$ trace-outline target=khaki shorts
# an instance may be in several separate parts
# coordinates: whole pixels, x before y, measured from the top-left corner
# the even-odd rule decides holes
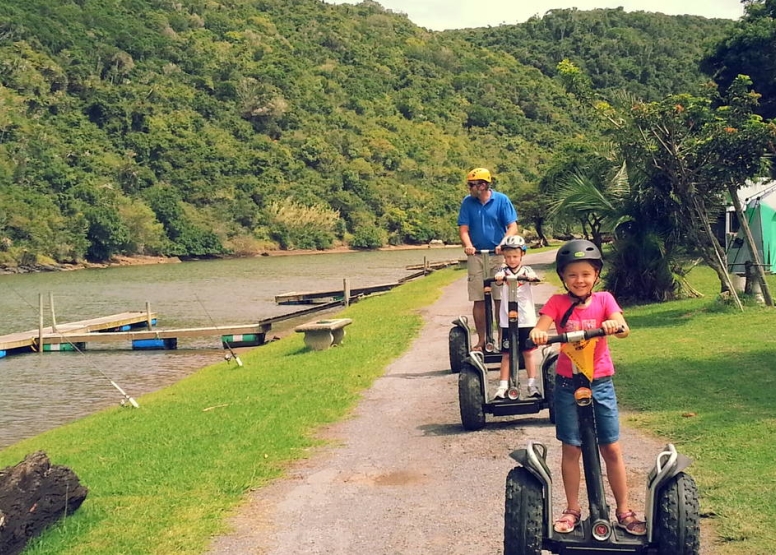
[[[477,254],[467,256],[468,284],[468,293],[469,301],[484,301],[483,283],[484,279],[484,255]],[[488,255],[490,266],[488,277],[493,277],[496,271],[504,265],[503,255]],[[500,301],[501,287],[492,286],[492,298]]]

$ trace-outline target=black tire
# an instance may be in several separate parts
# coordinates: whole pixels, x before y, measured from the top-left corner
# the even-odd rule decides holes
[[[449,331],[449,354],[451,373],[459,373],[468,354],[467,349],[467,341],[466,332],[460,327],[456,325]]]
[[[558,356],[557,354],[552,354],[542,363],[542,375],[545,399],[548,404],[549,414],[549,419],[550,423],[555,424],[556,419],[555,412],[554,398],[555,394],[555,386],[556,368]]]
[[[515,467],[509,472],[506,483],[504,537],[504,555],[541,555],[542,547],[544,512],[542,489],[538,480],[523,467]]]
[[[700,520],[698,494],[696,485],[693,478],[681,471],[667,483],[659,492],[656,507],[654,526],[654,536],[657,543],[659,555],[698,555],[700,548]]]
[[[459,374],[458,382],[459,396],[459,406],[462,424],[464,428],[469,431],[475,431],[484,428],[486,422],[486,418],[484,408],[484,400],[481,387],[481,377],[478,371],[472,367],[467,363],[465,363]]]

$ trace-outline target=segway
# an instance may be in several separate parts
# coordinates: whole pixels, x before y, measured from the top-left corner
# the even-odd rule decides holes
[[[468,317],[461,315],[452,322],[453,326],[449,333],[449,354],[451,373],[459,373],[465,360],[472,351],[471,331],[468,322]],[[485,365],[500,362],[501,353],[493,332],[493,312],[492,291],[490,286],[483,283],[485,310],[486,339],[481,353],[484,358]],[[495,250],[481,250],[476,252],[483,257],[483,267],[486,271],[485,280],[489,279],[490,268],[489,255],[495,254]]]
[[[464,429],[471,431],[482,429],[486,424],[486,414],[501,416],[537,413],[553,405],[554,386],[553,375],[548,375],[542,365],[542,393],[541,397],[520,398],[519,370],[525,367],[523,357],[519,347],[517,287],[519,282],[539,281],[507,274],[504,278],[508,285],[508,297],[501,302],[508,302],[509,325],[508,329],[510,374],[509,385],[505,398],[493,398],[488,383],[487,357],[482,352],[474,351],[463,361],[458,380],[460,417]],[[488,277],[485,281],[486,290],[497,280]],[[502,356],[499,352],[499,363]]]
[[[519,464],[509,472],[506,482],[504,548],[504,555],[540,555],[543,549],[559,555],[570,554],[597,555],[603,553],[651,555],[698,555],[700,547],[700,528],[698,494],[694,480],[683,471],[692,463],[689,458],[678,453],[670,443],[657,455],[655,466],[648,475],[645,512],[647,533],[643,536],[632,535],[613,525],[605,498],[595,425],[590,378],[592,374],[592,354],[596,343],[590,339],[606,335],[603,329],[564,333],[550,338],[550,343],[565,343],[563,349],[573,360],[575,393],[582,443],[582,457],[589,504],[589,517],[581,521],[573,531],[567,534],[559,534],[553,530],[552,497],[552,477],[546,461],[547,448],[541,443],[529,442],[527,448],[514,451],[510,455]]]

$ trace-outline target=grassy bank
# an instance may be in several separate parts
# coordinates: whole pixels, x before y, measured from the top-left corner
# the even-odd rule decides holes
[[[620,404],[633,411],[629,423],[675,444],[679,450],[696,460],[689,470],[700,486],[702,512],[714,518],[719,554],[764,555],[773,553],[776,545],[776,531],[770,524],[776,520],[776,371],[776,310],[750,306],[744,313],[720,305],[715,298],[720,286],[714,274],[706,268],[696,268],[691,275],[693,285],[706,294],[706,298],[626,308],[626,317],[633,331],[628,340],[611,342],[618,370],[617,387]],[[776,291],[776,280],[770,279],[771,288]]]
[[[384,295],[355,304],[339,314],[353,319],[343,346],[320,352],[306,351],[300,333],[244,354],[242,368],[221,363],[204,369],[173,386],[138,399],[142,409],[113,408],[20,443],[0,452],[0,467],[18,463],[27,453],[44,449],[54,464],[69,465],[90,490],[87,500],[78,512],[32,544],[25,553],[37,555],[172,554],[201,553],[207,546],[210,537],[224,531],[224,517],[232,511],[248,489],[260,487],[280,475],[290,461],[307,456],[309,449],[319,443],[314,434],[317,427],[343,418],[356,403],[360,392],[382,373],[388,363],[402,353],[417,334],[423,321],[417,310],[439,298],[441,287],[464,276],[460,271],[444,270],[404,285]]]

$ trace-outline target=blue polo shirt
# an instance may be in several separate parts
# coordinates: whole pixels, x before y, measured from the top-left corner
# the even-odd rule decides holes
[[[474,247],[478,250],[491,250],[499,245],[505,234],[507,227],[518,219],[517,213],[509,198],[504,194],[491,189],[491,198],[484,205],[477,199],[468,195],[463,199],[458,218],[458,226],[466,225],[469,229],[469,234]]]

